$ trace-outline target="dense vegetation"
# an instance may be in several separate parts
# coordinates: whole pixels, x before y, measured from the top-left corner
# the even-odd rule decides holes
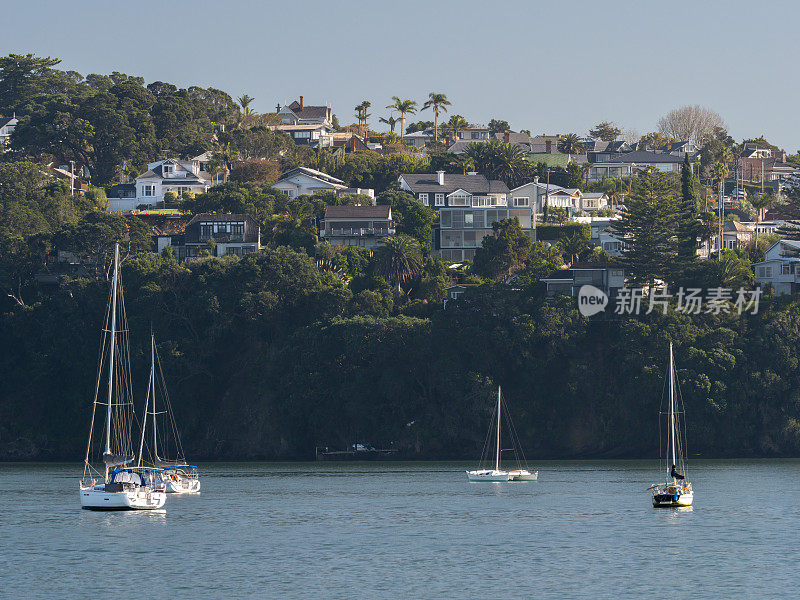
[[[609,260],[589,243],[590,227],[566,223],[554,209],[533,244],[513,218],[495,223],[469,270],[453,269],[431,254],[431,234],[437,214],[394,186],[398,173],[442,169],[451,173],[474,169],[514,185],[549,173],[501,142],[470,146],[463,159],[438,151],[424,157],[363,152],[342,156],[298,147],[246,107],[253,98],[234,100],[222,90],[177,87],[121,74],[84,76],[54,69],[57,61],[29,56],[0,57],[0,104],[24,116],[10,150],[0,157],[0,459],[60,459],[81,457],[88,425],[113,243],[121,241],[136,396],[142,402],[148,363],[148,332],[154,329],[188,456],[195,458],[308,458],[318,445],[341,449],[356,442],[396,448],[409,457],[475,457],[480,453],[490,415],[494,386],[502,384],[527,454],[538,457],[653,456],[658,452],[658,411],[663,388],[667,342],[674,341],[687,416],[689,452],[707,455],[796,455],[800,450],[800,305],[791,299],[764,299],[758,315],[660,315],[580,317],[571,299],[545,300],[540,277],[577,260]],[[187,212],[246,212],[259,222],[266,250],[241,258],[203,258],[180,264],[168,252],[153,255],[148,228],[140,218],[106,214],[106,196],[97,187],[80,196],[44,175],[42,162],[73,159],[87,165],[98,185],[112,181],[123,165],[130,175],[161,154],[190,155],[212,147],[221,170],[239,158],[228,182],[203,194],[172,200]],[[726,251],[706,262],[695,259],[696,243],[718,229],[714,214],[701,211],[702,186],[687,169],[681,179],[651,171],[630,182],[603,181],[595,187],[625,201],[620,230],[632,247],[623,262],[636,283],[736,287],[752,284],[752,264],[772,240],[763,237],[748,250]],[[270,187],[280,169],[297,164],[311,165],[358,187],[376,188],[378,203],[391,206],[399,234],[374,252],[319,243],[318,230],[326,204],[365,202],[364,197],[323,194],[290,199]],[[725,176],[718,159],[733,143],[718,131],[707,145],[703,168]],[[551,183],[576,187],[586,176],[584,167],[549,170]],[[445,302],[444,288],[456,281],[472,285],[462,300]],[[448,106],[438,96],[429,107],[436,125]],[[595,132],[600,139],[620,135],[612,123],[600,123]],[[81,265],[68,267],[57,262],[58,251],[72,252]],[[464,118],[454,114],[442,127],[464,127]],[[493,119],[492,130],[505,131],[509,124]],[[580,141],[568,136],[562,149],[569,150]]]

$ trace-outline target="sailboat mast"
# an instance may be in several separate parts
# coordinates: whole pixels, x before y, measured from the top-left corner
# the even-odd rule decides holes
[[[672,344],[670,341],[669,383],[669,399],[670,405],[669,410],[670,432],[670,439],[672,463],[673,468],[676,464],[675,426],[676,427],[675,419],[674,382],[674,376],[673,353]]]
[[[116,313],[118,282],[118,276],[119,244],[115,242],[114,268],[112,288],[111,333],[111,342],[109,356],[108,395],[106,426],[106,443],[105,454],[111,454],[111,448],[110,444],[111,436],[111,414],[113,395],[113,386],[114,358],[116,339]],[[108,466],[106,462],[106,479],[108,476]]]
[[[153,455],[154,461],[158,461],[157,446],[156,417],[156,399],[155,376],[155,370],[156,366],[155,361],[155,355],[154,336],[151,332],[151,379],[150,384],[152,389],[153,403],[152,415],[153,423]]]
[[[501,388],[502,387],[498,386],[498,393],[497,416],[496,457],[495,470],[499,470],[500,462],[500,452],[501,444],[500,440],[501,434]]]
[[[144,414],[142,422],[142,429],[139,452],[138,465],[136,466],[142,466],[143,447],[146,430],[146,426],[149,404],[151,393],[151,389],[152,371],[155,365],[151,364],[151,372],[148,378],[148,384],[145,408],[144,409]],[[155,398],[153,398],[153,402],[155,403]],[[155,405],[152,410],[155,411]]]

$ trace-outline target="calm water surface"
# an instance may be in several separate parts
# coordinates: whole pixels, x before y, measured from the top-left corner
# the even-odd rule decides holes
[[[654,461],[540,462],[538,483],[467,483],[463,463],[246,463],[201,465],[202,494],[188,497],[169,496],[164,512],[97,513],[80,510],[77,487],[80,465],[0,464],[0,598],[178,597],[213,598],[646,598],[800,598],[800,460],[764,461],[694,461],[691,470],[696,505],[691,509],[652,509],[646,488],[657,480]]]

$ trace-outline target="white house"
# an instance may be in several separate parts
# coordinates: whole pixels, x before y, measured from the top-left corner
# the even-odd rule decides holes
[[[765,260],[754,264],[756,285],[763,288],[771,287],[776,295],[796,294],[800,289],[800,241],[790,240],[780,240],[771,246],[765,253]]]
[[[284,173],[272,186],[292,198],[302,195],[308,195],[325,191],[332,191],[339,195],[356,194],[369,196],[374,199],[374,189],[368,188],[350,188],[341,180],[319,171],[305,167],[296,167]]]
[[[0,147],[8,145],[10,142],[11,135],[15,129],[18,123],[18,119],[14,116],[10,117],[0,117]]]
[[[150,207],[164,201],[164,195],[168,192],[173,192],[179,196],[185,192],[202,193],[208,190],[214,183],[210,174],[201,168],[201,162],[197,160],[166,159],[148,164],[148,170],[136,178],[134,183],[113,186],[108,192],[109,212],[120,212],[134,210],[141,206]]]
[[[576,217],[574,221],[590,225],[590,243],[599,247],[613,257],[618,257],[622,256],[624,248],[624,243],[621,237],[614,232],[613,225],[619,222],[619,217]]]

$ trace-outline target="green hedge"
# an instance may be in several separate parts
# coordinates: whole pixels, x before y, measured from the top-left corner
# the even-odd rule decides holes
[[[548,223],[546,224],[537,224],[537,239],[541,241],[557,241],[564,238],[573,236],[575,234],[581,235],[588,240],[591,236],[591,229],[589,225],[584,223],[577,223],[555,224]]]

